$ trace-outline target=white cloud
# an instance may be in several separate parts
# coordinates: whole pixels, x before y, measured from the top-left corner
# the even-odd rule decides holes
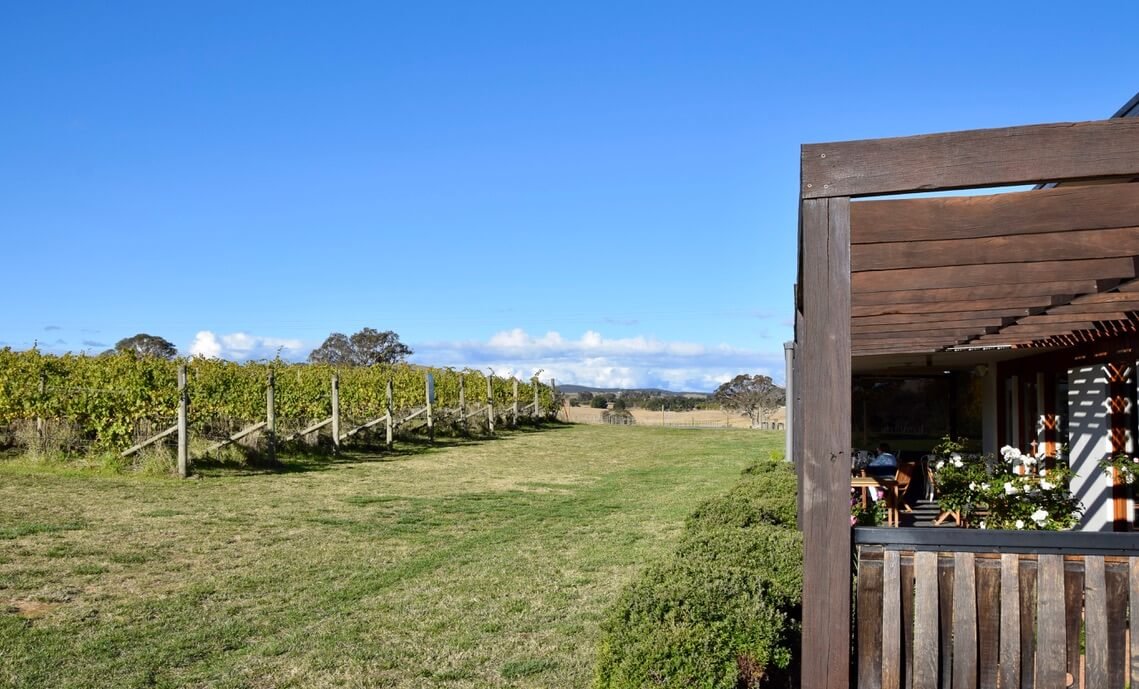
[[[240,332],[219,335],[207,330],[198,332],[189,348],[190,355],[237,360],[266,359],[280,355],[283,359],[296,360],[306,357],[309,349],[302,340],[261,336]]]
[[[772,376],[778,383],[784,379],[783,348],[774,351],[748,350],[722,345],[709,346],[691,342],[658,340],[650,337],[607,338],[597,331],[587,331],[576,339],[567,339],[555,331],[536,337],[519,328],[497,333],[484,342],[437,342],[414,345],[415,361],[424,364],[484,369],[493,368],[498,375],[526,377],[543,368],[542,378],[554,377],[562,383],[607,387],[659,387],[674,390],[709,391],[740,373],[760,373]]]

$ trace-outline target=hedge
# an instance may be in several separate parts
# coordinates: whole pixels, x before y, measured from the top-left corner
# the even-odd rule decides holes
[[[596,689],[685,688],[728,689],[785,686],[794,671],[792,651],[798,647],[802,576],[802,540],[795,528],[795,478],[789,466],[781,462],[765,462],[751,466],[727,494],[702,503],[689,518],[674,554],[651,566],[624,590],[604,620],[594,685]]]

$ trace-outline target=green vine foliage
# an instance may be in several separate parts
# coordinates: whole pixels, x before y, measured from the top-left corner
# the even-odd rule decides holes
[[[187,390],[190,401],[190,420],[221,419],[248,424],[265,418],[267,385],[271,375],[274,380],[274,402],[277,421],[299,425],[326,418],[331,414],[331,383],[334,373],[339,379],[341,417],[348,421],[365,421],[383,416],[387,408],[386,383],[393,381],[392,408],[398,414],[426,404],[425,375],[434,375],[437,408],[458,408],[460,379],[463,383],[465,403],[470,407],[487,403],[487,380],[480,372],[406,365],[365,367],[337,367],[321,364],[294,364],[278,360],[241,363],[198,357],[173,361],[121,352],[92,357],[83,355],[51,355],[32,350],[17,352],[7,348],[0,349],[0,426],[40,418],[72,423],[92,447],[102,450],[122,449],[136,440],[141,430],[150,431],[173,425],[178,410],[177,373],[180,363],[187,366]],[[495,377],[493,393],[495,406],[506,407],[514,401],[511,380]],[[551,415],[555,410],[551,387],[539,383],[540,414]],[[533,397],[532,382],[519,382],[520,405],[531,404]]]

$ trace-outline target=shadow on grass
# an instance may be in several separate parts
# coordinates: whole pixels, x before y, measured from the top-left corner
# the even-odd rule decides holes
[[[390,451],[382,442],[355,442],[343,448],[338,455],[292,444],[287,445],[279,451],[277,460],[271,460],[265,453],[254,451],[245,452],[244,461],[220,460],[206,457],[191,459],[191,472],[206,477],[301,473],[327,471],[350,465],[403,461],[460,447],[478,446],[490,442],[496,442],[515,436],[560,431],[570,428],[573,424],[551,421],[545,423],[520,425],[514,428],[497,429],[494,436],[469,434],[437,435],[433,441],[424,435],[397,436]]]

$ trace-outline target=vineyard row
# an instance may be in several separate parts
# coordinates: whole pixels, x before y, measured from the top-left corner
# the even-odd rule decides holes
[[[514,411],[520,398],[534,416],[550,416],[556,407],[554,387],[533,380],[529,382],[484,375],[478,371],[423,367],[406,364],[366,367],[340,367],[322,364],[293,364],[281,361],[238,363],[200,357],[176,360],[140,357],[128,352],[98,356],[44,354],[34,350],[18,352],[0,348],[0,429],[48,421],[67,423],[92,450],[120,451],[177,422],[181,399],[188,399],[188,424],[201,428],[242,428],[272,416],[277,436],[293,435],[333,415],[333,379],[338,380],[336,420],[346,428],[356,428],[389,414],[389,422],[426,405],[426,378],[431,377],[435,405],[441,411],[454,410],[461,419],[478,407]],[[272,406],[267,411],[266,402],[270,379],[272,383]],[[185,368],[185,388],[179,389],[179,368]]]

